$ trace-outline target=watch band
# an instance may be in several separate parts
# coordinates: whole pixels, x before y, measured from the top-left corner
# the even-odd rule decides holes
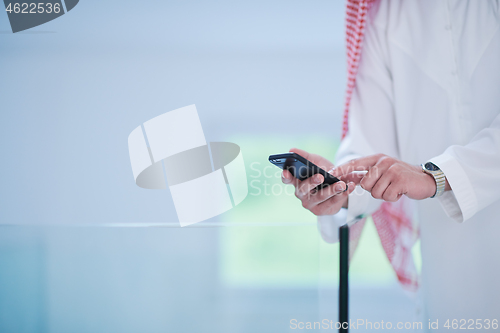
[[[438,197],[442,195],[444,193],[446,181],[446,178],[444,174],[441,170],[441,169],[431,162],[427,162],[427,163],[421,165],[422,169],[422,171],[432,176],[434,179],[436,183],[436,193],[430,198]]]

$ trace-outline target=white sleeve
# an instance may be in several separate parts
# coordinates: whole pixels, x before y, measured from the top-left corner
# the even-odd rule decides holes
[[[465,146],[456,145],[450,146],[444,153],[429,160],[438,166],[444,173],[450,185],[452,191],[445,192],[442,196],[438,198],[447,215],[458,222],[462,222],[472,217],[475,213],[492,204],[500,199],[500,113],[488,128],[482,130]]]
[[[392,77],[388,64],[386,29],[383,22],[388,21],[382,16],[386,15],[385,10],[376,10],[376,17],[369,17],[372,21],[367,24],[360,62],[355,86],[350,105],[348,124],[349,124],[349,132],[342,142],[337,153],[335,164],[340,165],[354,158],[380,153],[399,159],[393,103]],[[349,196],[348,210],[342,209],[337,215],[318,216],[318,227],[324,240],[328,242],[338,242],[338,227],[359,218],[369,215],[379,208],[383,201],[372,197],[370,193],[358,186]]]

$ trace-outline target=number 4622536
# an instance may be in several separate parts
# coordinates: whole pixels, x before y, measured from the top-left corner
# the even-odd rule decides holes
[[[37,14],[48,13],[46,14],[55,13],[60,13],[61,9],[61,5],[58,3],[53,4],[51,3],[9,3],[5,10],[9,13],[13,12],[17,14],[19,13],[26,14]]]
[[[475,320],[471,319],[467,320],[463,319],[460,320],[456,319],[450,320],[448,319],[444,325],[445,328],[450,329],[491,329],[498,329],[499,325],[498,324],[498,319],[491,320],[487,319],[481,320],[483,319],[477,319]]]

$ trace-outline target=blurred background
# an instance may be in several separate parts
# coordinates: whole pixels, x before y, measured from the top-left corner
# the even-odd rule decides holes
[[[315,216],[304,210],[290,189],[281,185],[279,170],[268,163],[267,156],[298,147],[333,159],[339,142],[345,81],[344,0],[286,1],[175,1],[145,0],[141,2],[82,0],[72,11],[51,22],[20,33],[11,33],[6,12],[0,13],[0,123],[1,182],[0,197],[0,332],[288,332],[291,318],[301,321],[337,320],[338,245],[323,243],[317,230]],[[169,190],[144,190],[135,185],[128,156],[127,137],[135,127],[159,114],[195,103],[208,141],[229,141],[240,145],[247,169],[250,196],[236,208],[211,220],[180,229]],[[351,317],[375,321],[413,321],[416,303],[402,292],[381,247],[373,223],[368,222],[351,265]],[[418,245],[414,251],[419,262]]]

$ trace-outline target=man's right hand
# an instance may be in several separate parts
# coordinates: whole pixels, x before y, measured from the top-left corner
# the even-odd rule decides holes
[[[288,170],[284,170],[282,174],[282,181],[286,184],[293,184],[295,187],[295,196],[302,202],[302,206],[318,216],[323,215],[332,215],[338,213],[342,207],[347,207],[347,203],[348,195],[354,190],[355,186],[354,182],[349,183],[347,192],[345,182],[341,181],[316,191],[315,188],[324,181],[323,175],[317,174],[303,181],[301,181],[292,176]],[[328,171],[332,170],[334,166],[330,161],[318,155],[309,153],[300,149],[292,148],[290,152],[296,153],[315,164],[321,168]]]

